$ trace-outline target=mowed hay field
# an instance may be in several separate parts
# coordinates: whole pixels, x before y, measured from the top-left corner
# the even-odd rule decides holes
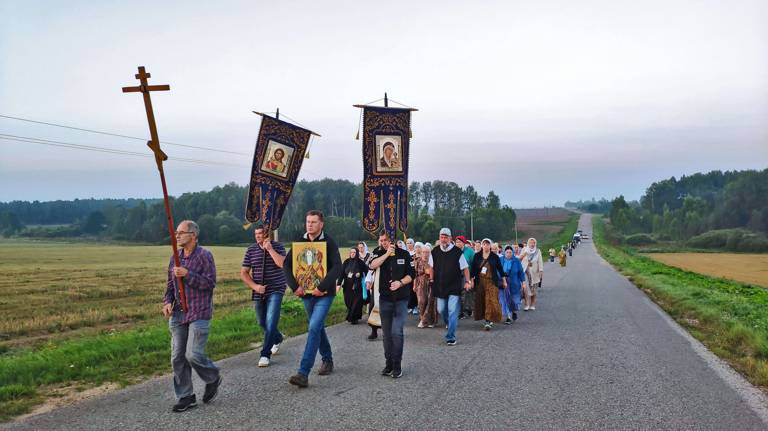
[[[514,209],[517,217],[518,239],[522,243],[530,237],[538,238],[539,242],[544,242],[558,235],[569,221],[574,216],[574,212],[561,208],[534,208],[530,209]],[[570,232],[571,234],[576,232]]]
[[[18,241],[0,241],[0,320],[0,352],[19,346],[29,347],[56,338],[129,326],[149,320],[161,319],[159,312],[165,287],[166,268],[171,251],[170,246],[103,245],[82,243]],[[238,278],[245,247],[209,247],[216,261],[218,282],[214,300],[216,313],[234,307],[241,308],[250,301],[250,292]]]
[[[715,253],[650,253],[646,255],[665,264],[689,271],[711,276],[728,279],[768,288],[768,254],[737,254]]]

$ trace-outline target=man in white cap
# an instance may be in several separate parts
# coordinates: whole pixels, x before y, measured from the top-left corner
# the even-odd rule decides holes
[[[435,247],[431,252],[429,265],[433,268],[430,276],[433,283],[433,292],[437,300],[437,308],[447,326],[447,331],[445,339],[447,345],[452,346],[456,344],[456,329],[458,322],[459,308],[462,285],[464,290],[469,290],[472,286],[467,262],[462,251],[451,242],[451,230],[445,227],[440,230],[439,237],[439,247]]]

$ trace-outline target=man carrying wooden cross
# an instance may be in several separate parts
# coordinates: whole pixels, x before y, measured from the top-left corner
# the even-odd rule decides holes
[[[171,408],[175,412],[182,412],[197,406],[192,380],[191,372],[193,368],[206,384],[202,402],[209,403],[215,398],[222,380],[219,368],[206,356],[205,352],[213,309],[213,293],[216,283],[216,269],[212,253],[198,245],[199,227],[194,221],[185,220],[178,225],[175,234],[180,249],[180,266],[176,266],[172,255],[167,275],[167,286],[164,297],[163,314],[169,321],[169,327],[172,337],[172,348],[171,361],[174,375],[173,386],[178,402]],[[176,286],[176,277],[183,279],[187,292],[188,311],[181,310],[179,292]]]

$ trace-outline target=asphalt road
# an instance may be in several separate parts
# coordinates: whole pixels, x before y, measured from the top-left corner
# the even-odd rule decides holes
[[[415,316],[407,323],[403,378],[396,380],[378,375],[383,365],[382,342],[366,342],[367,326],[342,324],[329,329],[337,371],[329,377],[310,376],[310,388],[301,390],[286,383],[289,376],[295,372],[304,343],[304,336],[287,340],[269,368],[257,369],[258,351],[251,351],[220,362],[225,381],[215,402],[181,414],[170,413],[173,397],[169,374],[133,387],[0,427],[5,430],[122,430],[145,429],[171,430],[340,429],[472,429],[595,430],[602,429],[747,430],[768,429],[765,397],[683,332],[638,290],[597,256],[590,239],[579,246],[565,268],[547,262],[538,310],[521,313],[521,319],[510,327],[501,325],[485,333],[478,322],[461,320],[456,347],[443,344],[443,328],[417,329]],[[580,226],[585,232],[592,233],[588,215],[584,215]],[[204,387],[196,380],[199,401]]]

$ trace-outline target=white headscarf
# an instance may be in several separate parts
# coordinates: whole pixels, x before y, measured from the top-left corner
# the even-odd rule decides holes
[[[535,258],[538,251],[537,246],[537,242],[535,238],[529,238],[527,242],[526,243],[525,252],[527,253],[529,260]],[[533,240],[535,244],[532,248],[527,244],[529,244],[531,240]]]

